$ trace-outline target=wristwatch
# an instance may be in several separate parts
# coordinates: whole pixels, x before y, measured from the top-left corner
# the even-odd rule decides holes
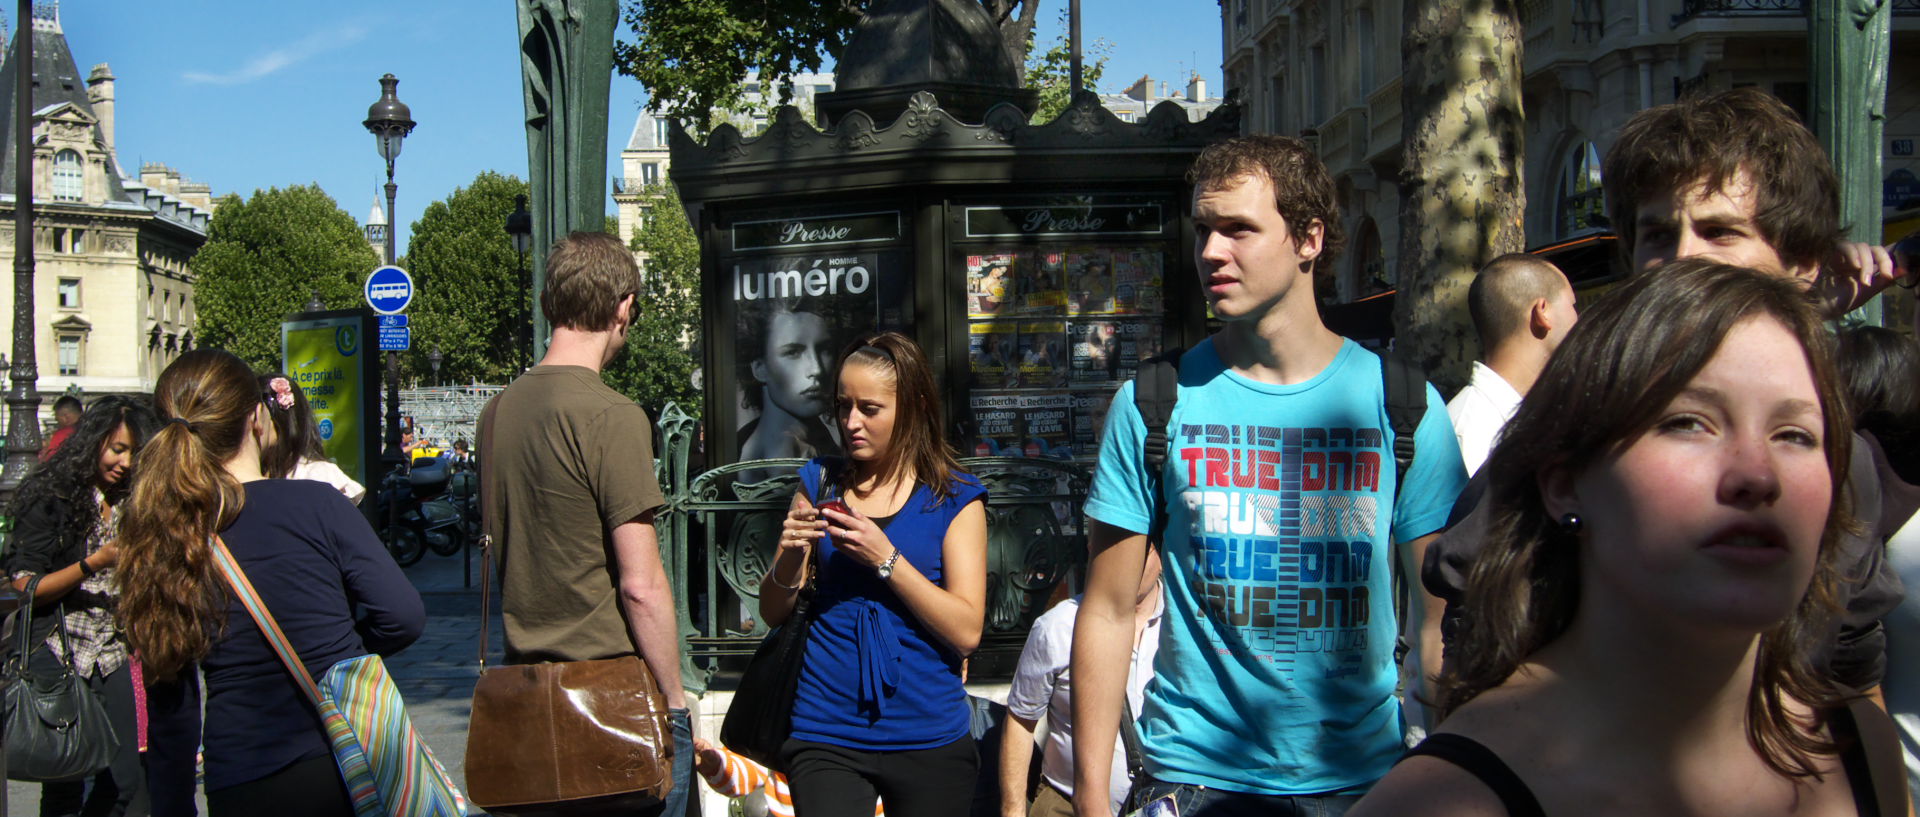
[[[880,565],[876,569],[877,576],[883,580],[888,580],[893,572],[896,563],[900,557],[900,552],[896,547],[889,557]]]

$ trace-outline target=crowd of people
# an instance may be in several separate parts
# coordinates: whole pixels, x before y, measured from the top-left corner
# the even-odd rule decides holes
[[[775,815],[954,817],[976,813],[983,778],[1001,817],[1238,817],[1242,815],[1903,814],[1920,782],[1920,607],[1901,590],[1920,573],[1920,352],[1911,333],[1827,325],[1911,274],[1885,248],[1844,242],[1833,167],[1788,107],[1760,91],[1745,89],[1684,99],[1634,116],[1605,157],[1607,207],[1631,274],[1585,301],[1551,262],[1524,254],[1494,258],[1466,293],[1484,355],[1450,403],[1432,385],[1395,386],[1400,363],[1333,332],[1320,319],[1312,282],[1343,244],[1333,179],[1304,142],[1254,135],[1208,146],[1190,169],[1196,273],[1218,331],[1169,360],[1176,383],[1168,416],[1152,417],[1144,376],[1114,394],[1085,506],[1090,554],[1083,592],[1037,617],[1013,678],[989,775],[963,678],[984,633],[988,591],[987,492],[948,445],[934,365],[909,336],[865,333],[832,355],[808,346],[810,397],[831,405],[842,455],[803,465],[758,589],[759,619],[774,627],[806,623],[784,744],[758,762],[692,733],[671,582],[654,526],[666,503],[654,475],[649,418],[601,380],[634,319],[641,276],[614,237],[577,232],[554,245],[541,305],[554,330],[545,357],[494,400],[478,427],[488,533],[498,548],[507,662],[583,662],[635,656],[651,671],[669,714],[671,783],[661,813],[688,815],[695,774],[730,797],[763,787]],[[167,367],[151,400],[97,399],[15,498],[7,573],[48,615],[33,660],[66,665],[104,700],[122,749],[92,780],[46,784],[42,814],[192,814],[195,754],[203,745],[206,803],[213,814],[352,814],[318,718],[213,568],[209,549],[229,548],[311,666],[403,648],[421,633],[423,607],[300,422],[303,399],[282,374],[257,375],[231,354],[198,349]]]

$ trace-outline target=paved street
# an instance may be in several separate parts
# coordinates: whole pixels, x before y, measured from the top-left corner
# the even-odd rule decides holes
[[[443,557],[430,552],[406,573],[421,592],[428,615],[427,627],[421,639],[403,653],[388,659],[388,666],[402,692],[417,729],[456,781],[464,781],[464,756],[470,698],[477,675],[476,648],[479,620],[479,557],[474,553],[472,588],[464,588],[461,556]],[[38,814],[39,785],[12,781],[8,786],[6,814],[23,817]],[[496,595],[493,627],[490,631],[490,660],[498,660],[502,650]]]

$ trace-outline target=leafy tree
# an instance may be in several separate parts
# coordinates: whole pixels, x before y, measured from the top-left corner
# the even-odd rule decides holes
[[[677,402],[684,411],[697,419],[701,413],[700,390],[692,383],[699,366],[699,245],[676,190],[669,184],[655,184],[644,191],[653,203],[630,245],[645,258],[640,306],[628,334],[626,350],[607,368],[606,379],[612,387],[635,400],[655,418],[668,402]]]
[[[406,357],[407,369],[419,379],[431,373],[428,353],[437,346],[443,355],[438,377],[445,383],[506,383],[529,363],[530,271],[514,249],[505,228],[506,216],[514,210],[516,195],[528,195],[529,185],[516,177],[483,170],[472,182],[429,206],[411,228],[409,248],[402,265],[415,279],[418,294],[410,311],[414,343]]]
[[[208,240],[189,262],[195,276],[196,334],[201,345],[227,349],[260,370],[281,368],[280,325],[285,316],[302,310],[316,294],[328,308],[348,308],[361,303],[361,282],[380,262],[355,220],[315,184],[257,191],[244,202],[236,194],[225,197],[208,226]]]
[[[758,70],[762,84],[791,92],[787,79],[796,73],[818,70],[826,56],[838,59],[869,0],[623,0],[623,17],[635,40],[615,43],[615,71],[639,80],[650,92],[649,108],[704,129],[711,111],[740,109],[744,103],[743,84],[750,71]],[[1040,0],[980,0],[999,27],[1004,42],[1017,61],[1024,62]]]
[[[1045,52],[1037,55],[1031,53],[1031,35],[1025,73],[1025,85],[1038,92],[1037,107],[1030,121],[1036,125],[1052,121],[1071,104],[1071,44],[1066,34],[1066,16],[1062,13],[1063,32]],[[1087,45],[1082,56],[1083,87],[1090,91],[1096,90],[1114,46],[1110,41],[1100,38]]]

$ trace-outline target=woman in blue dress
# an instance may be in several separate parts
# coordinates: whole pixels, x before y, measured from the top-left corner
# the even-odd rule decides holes
[[[792,501],[774,563],[761,585],[761,616],[776,627],[791,616],[815,546],[819,548],[811,629],[795,699],[792,736],[780,752],[799,817],[871,817],[877,794],[891,817],[961,817],[969,812],[978,766],[959,665],[979,645],[984,621],[986,540],[985,489],[961,469],[945,439],[934,375],[921,349],[905,335],[891,332],[866,335],[851,343],[838,359],[836,413],[847,457],[812,460],[801,469],[802,487]]]

